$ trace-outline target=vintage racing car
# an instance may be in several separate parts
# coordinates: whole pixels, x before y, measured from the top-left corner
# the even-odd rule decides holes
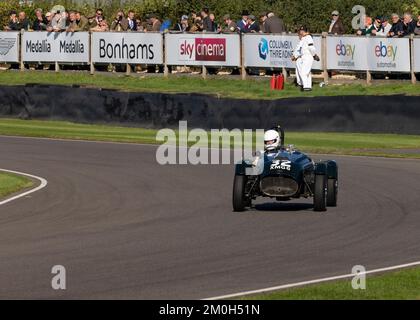
[[[246,207],[251,207],[252,201],[258,197],[267,197],[274,198],[279,201],[286,201],[302,197],[307,198],[313,197],[313,206],[315,211],[325,211],[328,205],[332,207],[337,206],[338,178],[338,167],[336,161],[331,160],[315,162],[308,156],[297,150],[292,146],[284,147],[284,141],[285,137],[283,129],[279,126],[272,129],[277,131],[280,138],[279,145],[274,150],[266,151],[254,160],[242,160],[242,162],[235,165],[235,174],[233,188],[233,211],[244,211]]]

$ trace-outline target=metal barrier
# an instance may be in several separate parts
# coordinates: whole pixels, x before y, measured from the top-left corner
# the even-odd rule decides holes
[[[92,74],[95,70],[94,64],[163,65],[166,77],[168,73],[168,66],[202,66],[204,78],[208,67],[234,67],[242,69],[242,77],[246,78],[246,68],[271,68],[285,70],[294,68],[291,57],[299,39],[295,34],[267,34],[253,33],[247,34],[199,33],[177,33],[89,32],[60,32],[25,32],[0,32],[0,63],[19,63],[24,70],[24,63],[54,63],[59,71],[59,64],[69,63],[76,64],[90,64]],[[415,73],[420,72],[420,38],[412,36],[408,38],[364,37],[354,36],[330,36],[325,33],[321,35],[314,35],[314,42],[322,61],[314,62],[313,69],[322,71],[327,81],[329,70],[366,72],[367,81],[371,81],[371,72],[392,73],[411,73],[412,83],[416,82]]]

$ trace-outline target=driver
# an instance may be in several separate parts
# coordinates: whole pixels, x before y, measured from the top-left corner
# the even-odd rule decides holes
[[[277,151],[280,145],[280,138],[279,134],[277,130],[274,130],[270,129],[272,130],[267,130],[264,135],[264,151],[267,153],[271,153]]]

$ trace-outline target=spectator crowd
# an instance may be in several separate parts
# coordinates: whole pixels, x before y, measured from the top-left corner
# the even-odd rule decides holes
[[[63,31],[71,32],[82,31],[97,31],[102,32],[115,31],[152,32],[173,31],[184,32],[253,33],[282,33],[287,31],[282,19],[277,16],[272,12],[264,12],[256,16],[244,10],[239,21],[234,21],[229,14],[224,15],[219,22],[216,17],[208,8],[203,8],[199,13],[193,12],[188,15],[182,15],[179,21],[173,24],[168,20],[160,20],[156,14],[151,14],[141,17],[131,10],[126,13],[121,9],[110,19],[106,19],[102,9],[97,9],[94,16],[87,17],[80,12],[74,10],[66,11],[52,10],[45,13],[40,9],[35,9],[35,19],[30,22],[24,11],[18,12],[14,11],[10,12],[9,24],[5,26],[3,30],[12,31],[26,30],[58,32]],[[420,35],[420,15],[417,21],[413,18],[412,14],[407,12],[401,17],[397,14],[378,16],[374,18],[368,16],[364,17],[363,27],[358,29],[355,33],[360,36],[403,37],[413,34]],[[331,22],[326,31],[330,34],[341,35],[346,33],[344,24],[338,11],[334,10],[331,15]]]

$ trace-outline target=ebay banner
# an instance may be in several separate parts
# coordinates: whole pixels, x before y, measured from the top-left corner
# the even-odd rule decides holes
[[[240,66],[240,36],[237,34],[213,34],[209,33],[195,34],[170,34],[165,34],[165,47],[166,63],[169,65],[195,65],[218,66]]]
[[[408,38],[381,38],[369,37],[367,45],[367,55],[369,70],[373,71],[404,72],[410,72],[410,46]]]
[[[368,38],[364,37],[341,37],[329,36],[327,39],[327,69],[332,70],[358,70],[362,71],[368,69],[368,60],[366,52]]]
[[[244,63],[246,67],[283,68],[294,68],[295,64],[291,59],[293,54],[293,50],[297,46],[299,39],[297,35],[280,35],[258,34],[243,34],[244,50]],[[321,59],[321,37],[317,36],[314,36],[314,45],[319,56]],[[313,69],[322,70],[322,61],[318,62],[314,61]]]

